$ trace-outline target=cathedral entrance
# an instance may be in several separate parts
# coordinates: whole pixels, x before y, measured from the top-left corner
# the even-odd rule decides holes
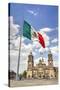
[[[42,72],[40,72],[39,71],[38,76],[40,79],[43,78]]]
[[[39,78],[41,78],[41,75],[39,75]]]

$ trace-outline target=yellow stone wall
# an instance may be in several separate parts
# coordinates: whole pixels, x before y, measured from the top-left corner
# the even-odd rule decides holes
[[[27,78],[32,78],[32,71],[27,71]]]
[[[51,78],[55,78],[55,74],[54,69],[50,69],[49,72],[49,77]]]

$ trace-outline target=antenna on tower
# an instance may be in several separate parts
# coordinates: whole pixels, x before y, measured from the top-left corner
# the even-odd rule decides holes
[[[51,49],[49,49],[48,53],[51,54]]]

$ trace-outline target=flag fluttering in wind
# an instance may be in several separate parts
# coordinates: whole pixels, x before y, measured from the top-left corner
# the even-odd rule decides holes
[[[45,44],[43,36],[38,32],[38,38],[39,42],[43,47],[44,48],[45,48]]]
[[[43,37],[40,33],[35,31],[36,30],[33,30],[30,24],[25,21],[24,20],[23,29],[23,36],[31,40],[33,39],[34,41],[34,39],[38,40],[42,47],[45,48],[45,42]]]

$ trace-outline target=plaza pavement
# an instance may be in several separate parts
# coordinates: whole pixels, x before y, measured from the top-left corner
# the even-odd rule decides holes
[[[14,80],[10,80],[10,87],[18,87],[31,86],[35,86],[48,85],[57,85],[58,84],[58,80],[56,79],[33,79],[29,80],[20,80],[18,81]]]

